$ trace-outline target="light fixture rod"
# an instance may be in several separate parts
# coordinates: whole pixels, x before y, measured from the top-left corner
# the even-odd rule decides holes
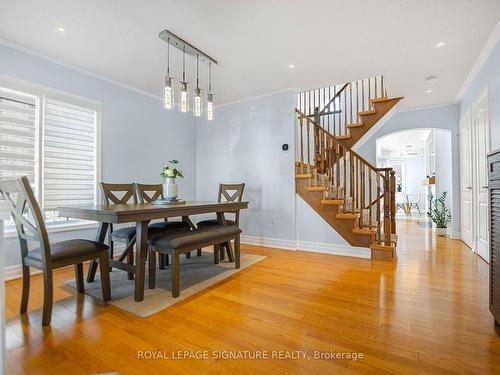
[[[185,48],[183,48],[183,82],[185,82]]]
[[[211,76],[211,62],[209,62],[209,93],[213,92],[212,91]]]
[[[167,76],[170,77],[170,52],[169,54],[170,48],[170,38],[168,38],[167,47]]]
[[[184,40],[175,34],[167,30],[163,30],[163,31],[159,33],[159,38],[170,44],[180,50],[195,58],[198,54],[203,63],[213,63],[217,65],[219,63],[215,59],[211,57],[188,42]]]

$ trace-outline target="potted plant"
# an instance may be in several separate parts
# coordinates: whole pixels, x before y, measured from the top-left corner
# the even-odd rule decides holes
[[[447,226],[451,221],[451,212],[446,206],[446,202],[447,192],[443,192],[438,198],[434,198],[431,192],[429,199],[429,210],[427,214],[435,225],[435,231],[438,236],[446,236]]]
[[[162,167],[161,175],[164,181],[163,186],[163,191],[164,199],[171,200],[176,200],[178,196],[178,186],[176,182],[176,178],[179,177],[183,178],[182,171],[178,169],[177,165],[180,163],[176,159],[170,161]]]

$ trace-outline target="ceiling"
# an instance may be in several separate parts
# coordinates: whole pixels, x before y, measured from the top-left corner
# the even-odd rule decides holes
[[[453,102],[482,47],[500,17],[500,0],[417,0],[413,1],[391,0],[308,0],[256,0],[250,1],[216,0],[209,1],[127,0],[46,0],[42,1],[12,0],[2,2],[0,16],[0,38],[6,41],[158,96],[162,94],[162,75],[165,69],[166,44],[158,38],[158,33],[166,27],[221,62],[214,70],[214,89],[219,104],[288,88],[310,89],[381,74],[385,75],[389,96],[406,96],[403,107],[407,109]],[[181,52],[175,51],[172,58],[175,78],[180,79]],[[195,60],[189,59],[188,81],[193,89]],[[449,42],[445,48],[433,48],[441,39]],[[432,75],[439,77],[433,84],[426,83],[425,78]],[[208,74],[203,70],[203,86]],[[433,93],[424,93],[430,87]],[[62,26],[65,32],[57,31]]]
[[[396,155],[403,156],[408,153],[412,154],[414,153],[423,154],[425,143],[432,130],[426,129],[419,130],[411,130],[392,133],[376,140],[377,151],[377,155],[379,155],[381,150],[390,152],[391,155]]]

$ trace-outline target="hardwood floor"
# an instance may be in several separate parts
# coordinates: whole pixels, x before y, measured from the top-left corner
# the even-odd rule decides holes
[[[86,374],[117,371],[123,374],[168,374],[236,373],[241,374],[284,373],[302,374],[383,373],[405,374],[500,373],[500,339],[495,332],[493,320],[488,310],[488,266],[460,242],[438,237],[411,221],[399,221],[398,259],[393,263],[302,252],[293,252],[243,245],[243,251],[267,255],[266,259],[212,288],[175,305],[147,319],[142,319],[87,296],[80,296],[62,285],[65,279],[73,278],[72,269],[57,271],[54,279],[56,300],[51,327],[41,327],[42,281],[40,276],[33,277],[29,313],[21,318],[18,314],[22,283],[18,280],[7,283],[7,374]],[[307,351],[311,359],[269,360],[199,359],[139,359],[137,351],[157,351],[171,355],[173,351],[270,351]],[[314,351],[361,352],[365,356],[357,361],[314,359]]]

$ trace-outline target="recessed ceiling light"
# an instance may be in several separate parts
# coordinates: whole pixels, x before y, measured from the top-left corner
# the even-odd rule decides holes
[[[437,76],[433,75],[426,77],[425,81],[428,83],[431,83],[437,80]]]
[[[426,91],[425,89],[425,93],[432,93],[432,90],[431,89],[427,89]]]
[[[448,42],[446,41],[441,41],[437,42],[434,46],[436,48],[442,48],[447,46]]]
[[[64,27],[60,26],[56,28],[58,29],[57,30],[60,32],[64,32],[65,31]]]
[[[291,69],[295,68],[295,64],[290,64],[287,66]]]

